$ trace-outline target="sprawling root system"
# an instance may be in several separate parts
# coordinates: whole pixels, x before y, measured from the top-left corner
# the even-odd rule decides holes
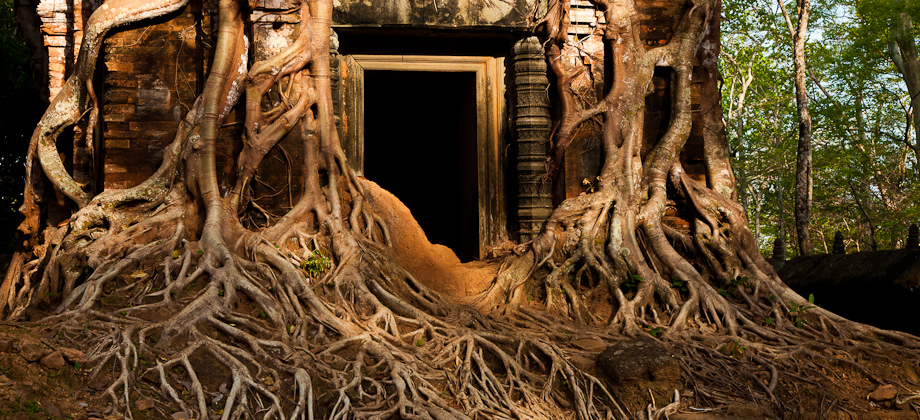
[[[300,36],[284,53],[249,66],[239,2],[221,0],[218,42],[206,89],[181,124],[158,172],[140,186],[90,195],[67,174],[54,147],[58,133],[83,118],[98,119],[90,84],[99,47],[107,31],[117,25],[167,13],[184,5],[183,1],[110,0],[90,21],[78,67],[35,131],[30,148],[23,245],[0,287],[0,309],[9,320],[25,320],[43,313],[60,340],[78,342],[90,350],[91,384],[101,384],[116,411],[132,419],[138,398],[156,396],[158,411],[182,410],[197,418],[403,418],[420,419],[525,418],[593,419],[658,418],[678,410],[682,393],[691,390],[697,405],[716,405],[733,400],[756,401],[777,416],[802,410],[790,396],[797,384],[815,384],[823,375],[817,365],[842,364],[880,382],[860,361],[865,355],[894,354],[915,364],[918,338],[850,322],[818,308],[788,289],[760,256],[732,193],[734,185],[720,129],[706,136],[704,182],[687,175],[679,156],[691,128],[691,74],[695,57],[713,78],[718,50],[718,3],[711,0],[690,3],[669,45],[649,49],[640,43],[633,2],[597,1],[606,16],[604,39],[614,57],[611,82],[597,101],[584,101],[571,86],[581,67],[565,65],[568,2],[555,2],[539,24],[546,32],[545,52],[557,79],[560,115],[550,167],[555,169],[578,127],[587,122],[601,126],[606,156],[596,190],[564,202],[554,213],[542,234],[507,259],[491,287],[471,301],[460,302],[432,291],[395,263],[386,223],[365,205],[362,186],[347,164],[336,135],[331,105],[328,51],[331,0],[303,2]],[[649,334],[663,341],[680,359],[686,388],[656,406],[627,404],[589,362],[598,352],[575,344],[583,337],[604,343]],[[263,211],[250,195],[259,164],[284,136],[299,135],[305,180],[297,202],[283,217],[257,226],[252,215]],[[218,128],[230,109],[244,99],[246,112],[244,147],[237,160],[233,187],[220,191],[214,153]],[[655,67],[670,67],[673,102],[669,130],[648,150],[642,150],[644,103]],[[42,183],[46,177],[77,209],[67,222],[51,227],[41,218]],[[691,223],[689,231],[676,230],[662,221],[669,205]],[[714,109],[703,120],[717,125],[720,110]]]

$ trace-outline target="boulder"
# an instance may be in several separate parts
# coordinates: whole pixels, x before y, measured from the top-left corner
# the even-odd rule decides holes
[[[18,345],[21,356],[26,360],[30,362],[34,362],[39,360],[51,353],[52,350],[46,345],[36,338],[29,336],[24,336],[19,340]]]
[[[868,399],[879,402],[894,399],[898,393],[897,388],[893,385],[888,384],[886,385],[881,385],[874,391],[867,396]]]
[[[16,341],[16,337],[10,334],[4,333],[0,333],[0,352],[4,353],[8,353],[12,351],[14,347]]]
[[[148,398],[138,401],[136,404],[137,409],[141,411],[145,411],[150,409],[154,407],[155,403],[153,399]]]
[[[681,374],[678,361],[662,343],[650,337],[640,337],[619,342],[605,349],[598,357],[596,363],[598,370],[604,374],[616,384],[629,384],[650,381],[661,381],[670,384],[664,388],[675,388],[679,386]]]
[[[87,364],[87,358],[85,354],[81,351],[72,348],[64,347],[60,347],[58,350],[62,353],[63,357],[69,362],[73,364],[78,363],[83,364]]]
[[[67,365],[62,354],[59,350],[57,350],[47,355],[41,359],[41,364],[47,368],[57,370],[62,368]]]

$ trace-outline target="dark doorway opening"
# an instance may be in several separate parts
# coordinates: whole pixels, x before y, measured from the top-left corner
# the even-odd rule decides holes
[[[449,246],[463,262],[479,258],[479,229],[476,105],[476,85],[475,72],[431,72],[367,70],[364,79],[364,175],[391,192],[407,206],[426,234],[430,242]]]

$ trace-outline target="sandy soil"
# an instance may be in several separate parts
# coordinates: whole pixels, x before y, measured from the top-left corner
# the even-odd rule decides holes
[[[393,248],[401,265],[419,281],[435,291],[455,297],[465,297],[481,292],[489,286],[496,275],[499,265],[481,261],[462,263],[450,248],[437,244],[430,243],[408,208],[395,196],[371,181],[361,180],[367,196],[367,205],[381,216],[389,225]]]

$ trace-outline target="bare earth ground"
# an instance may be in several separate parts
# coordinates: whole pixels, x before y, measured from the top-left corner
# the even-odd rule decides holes
[[[93,419],[120,420],[112,412],[104,387],[112,381],[100,379],[90,381],[94,366],[67,348],[88,352],[88,348],[81,348],[80,337],[59,337],[40,323],[28,324],[0,323],[0,419]],[[887,396],[877,393],[868,397],[881,386],[846,363],[831,364],[824,360],[804,360],[823,373],[824,377],[810,377],[807,385],[787,383],[777,395],[786,407],[804,407],[808,415],[792,415],[787,418],[845,419],[920,419],[919,409],[920,395],[920,366],[889,353],[885,358],[869,359],[859,355],[852,355],[868,367],[883,383],[892,385]],[[498,269],[498,264],[486,262],[461,263],[449,248],[429,243],[408,210],[394,196],[365,180],[368,204],[389,223],[392,243],[398,259],[417,279],[435,290],[462,300],[487,288]],[[757,419],[766,417],[761,407],[742,402],[713,407],[696,400],[686,371],[693,368],[693,360],[681,359],[683,368],[681,413],[671,417],[675,420],[731,419]],[[139,375],[134,381],[141,394],[132,396],[135,403],[132,412],[135,419],[185,419],[184,413],[174,413],[156,400],[156,384]],[[604,348],[612,343],[598,337],[607,335],[599,331],[597,336],[581,325],[570,325],[575,334],[559,334],[559,340],[565,340],[585,351],[572,363],[596,375],[594,361]],[[650,381],[625,386],[612,386],[613,393],[628,406],[635,409],[651,403],[649,396],[654,392],[657,404],[671,391],[659,389],[661,384]],[[201,380],[217,389],[230,376],[220,368],[202,370]],[[725,355],[720,363],[752,362],[742,349]],[[725,342],[714,339],[704,344],[714,348],[725,347]],[[0,261],[0,271],[4,272],[10,256],[4,255]],[[847,358],[846,354],[824,354],[830,360]],[[55,359],[54,353],[63,347],[66,358]],[[769,375],[764,371],[763,382],[769,381]],[[320,394],[316,401],[326,401]],[[44,357],[36,360],[36,352]],[[153,362],[141,360],[140,365]],[[209,363],[198,359],[195,363]]]

